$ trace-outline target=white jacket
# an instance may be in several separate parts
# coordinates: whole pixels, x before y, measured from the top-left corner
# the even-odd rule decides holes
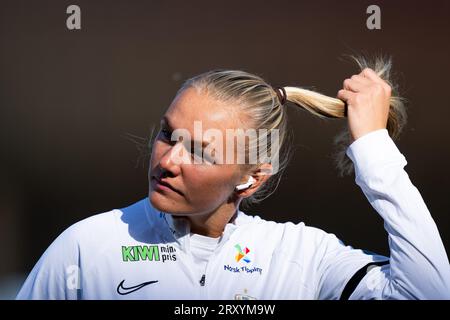
[[[450,299],[450,265],[436,226],[419,192],[412,183],[403,168],[407,162],[389,136],[386,128],[369,133],[353,142],[346,151],[355,166],[356,181],[371,204],[383,219],[388,236],[390,249],[390,258],[372,254],[346,246],[333,235],[301,223],[278,223],[247,215],[240,211],[233,223],[228,223],[217,243],[212,239],[205,239],[205,250],[193,249],[189,225],[184,219],[173,219],[171,215],[159,212],[153,208],[147,198],[122,209],[118,209],[90,217],[69,227],[51,245],[36,264],[19,293],[16,299],[337,299],[341,298],[362,299]],[[196,243],[201,245],[202,237],[196,237]]]

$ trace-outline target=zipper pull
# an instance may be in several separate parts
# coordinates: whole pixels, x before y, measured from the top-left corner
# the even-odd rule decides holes
[[[199,282],[201,286],[204,286],[205,284],[205,274],[203,274]]]

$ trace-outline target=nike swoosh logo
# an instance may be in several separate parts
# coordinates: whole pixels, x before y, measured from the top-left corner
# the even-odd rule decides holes
[[[141,289],[146,286],[152,284],[159,282],[157,281],[159,280],[154,281],[150,281],[139,284],[135,286],[129,287],[124,287],[123,285],[125,281],[126,280],[122,280],[118,286],[117,289],[117,293],[121,295],[126,295],[134,292]]]

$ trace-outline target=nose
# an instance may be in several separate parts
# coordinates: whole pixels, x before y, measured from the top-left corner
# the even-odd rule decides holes
[[[168,147],[165,151],[159,162],[160,167],[164,171],[166,175],[171,176],[175,176],[179,175],[181,170],[180,165],[186,162],[187,153],[184,148],[182,143],[178,142],[172,146]]]

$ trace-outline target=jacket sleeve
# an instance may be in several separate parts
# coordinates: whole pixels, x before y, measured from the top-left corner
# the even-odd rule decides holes
[[[384,227],[388,234],[388,240],[390,251],[389,264],[382,266],[375,266],[368,271],[350,295],[350,299],[450,299],[450,268],[448,258],[438,230],[422,197],[418,190],[412,183],[404,167],[408,163],[390,137],[386,129],[382,129],[366,134],[355,141],[347,148],[347,154],[355,165],[355,181],[361,189],[372,206],[384,220]]]
[[[47,249],[38,261],[28,276],[15,299],[20,300],[27,300],[31,299],[42,300],[49,300],[78,299],[81,292],[80,286],[79,252],[73,226],[63,232]]]

